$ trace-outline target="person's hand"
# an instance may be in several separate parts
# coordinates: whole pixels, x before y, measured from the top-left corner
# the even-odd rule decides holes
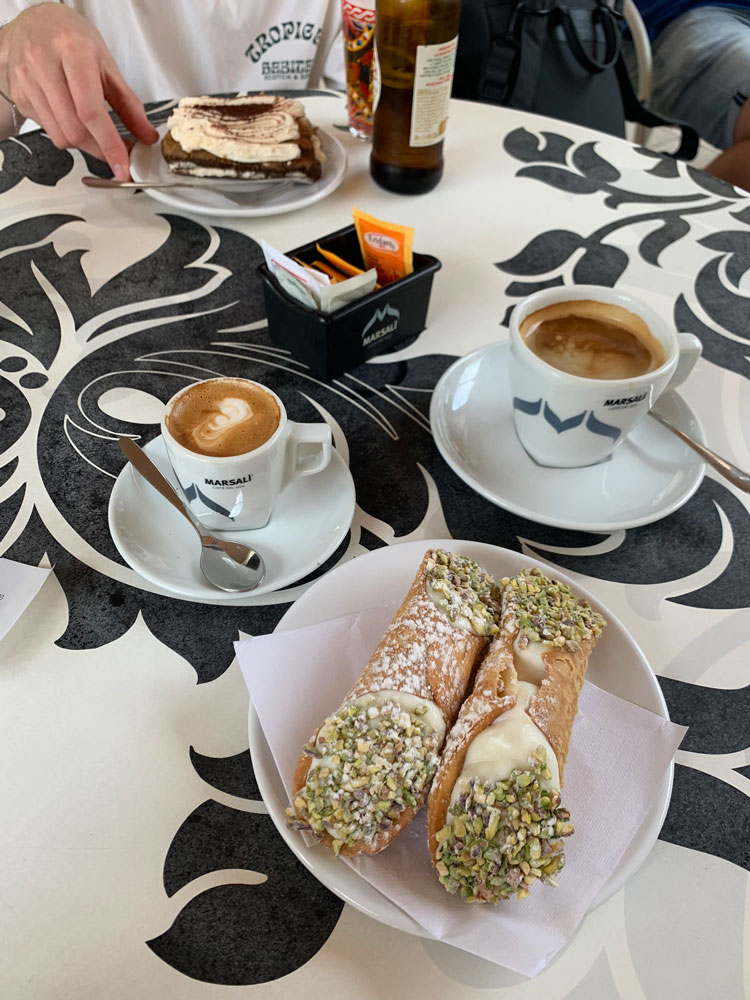
[[[147,119],[142,102],[124,81],[103,39],[93,26],[81,16],[60,3],[45,3],[27,8],[0,30],[0,88],[17,106],[21,114],[39,124],[58,148],[79,148],[107,162],[118,180],[129,178],[128,151],[108,112],[108,104],[135,137],[147,143],[154,143],[159,136]]]

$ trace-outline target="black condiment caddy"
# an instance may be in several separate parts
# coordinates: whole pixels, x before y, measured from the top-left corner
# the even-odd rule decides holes
[[[264,262],[260,266],[270,338],[275,344],[286,349],[320,378],[330,380],[418,334],[425,328],[433,275],[442,265],[434,256],[414,252],[413,257],[414,272],[328,314],[308,309],[290,297],[281,287]],[[317,243],[358,267],[363,265],[355,227],[351,225],[286,253],[308,264],[320,258]]]

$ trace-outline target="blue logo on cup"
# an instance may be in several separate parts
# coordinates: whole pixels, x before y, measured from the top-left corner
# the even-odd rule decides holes
[[[238,503],[236,503],[232,510],[228,510],[220,504],[204,494],[194,482],[186,489],[180,482],[180,487],[188,503],[192,505],[198,499],[209,511],[232,520],[237,516],[242,507],[241,494],[240,494]]]
[[[621,433],[620,429],[598,419],[592,411],[583,411],[570,417],[561,418],[552,410],[548,403],[541,398],[535,401],[524,400],[513,396],[513,408],[529,416],[540,416],[559,434],[574,429],[585,423],[585,427],[593,434],[610,438],[613,442],[617,441]]]

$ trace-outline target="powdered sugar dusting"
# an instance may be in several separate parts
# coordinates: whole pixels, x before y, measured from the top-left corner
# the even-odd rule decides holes
[[[473,634],[458,626],[451,624],[426,593],[421,582],[389,626],[368,664],[363,676],[346,697],[347,702],[368,692],[383,689],[404,691],[436,702],[443,712],[446,724],[450,726],[450,699],[446,705],[445,692],[459,681],[460,667],[467,650],[479,640]],[[443,696],[437,701],[433,683],[436,666],[443,677]],[[463,697],[465,686],[464,679],[459,697]]]

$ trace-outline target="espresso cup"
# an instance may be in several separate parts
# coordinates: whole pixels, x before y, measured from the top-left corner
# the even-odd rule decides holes
[[[584,467],[608,458],[666,389],[679,385],[688,377],[703,348],[695,335],[675,332],[670,324],[646,304],[629,295],[603,286],[558,286],[533,293],[516,306],[510,319],[510,346],[508,370],[515,428],[522,446],[539,465],[554,467]]]
[[[168,401],[161,423],[161,431],[169,460],[185,501],[202,524],[213,530],[243,530],[263,527],[269,520],[277,499],[286,487],[297,478],[318,473],[328,466],[331,456],[331,431],[327,424],[289,421],[281,399],[266,386],[242,378],[220,377],[195,383],[183,388]]]

